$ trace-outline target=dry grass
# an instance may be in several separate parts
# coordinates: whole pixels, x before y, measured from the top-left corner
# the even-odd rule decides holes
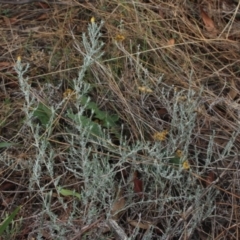
[[[89,21],[93,15],[97,22],[104,21],[104,25],[101,31],[105,54],[99,64],[93,64],[86,75],[86,81],[95,86],[90,94],[93,101],[97,103],[100,109],[119,116],[119,130],[124,125],[123,131],[129,145],[139,142],[154,143],[153,134],[174,128],[172,119],[174,113],[171,109],[172,103],[167,100],[184,102],[189,89],[201,94],[198,98],[197,117],[187,152],[192,169],[191,176],[208,192],[211,187],[220,191],[215,201],[215,208],[210,218],[198,225],[193,233],[181,233],[178,237],[170,236],[166,239],[239,239],[239,201],[240,197],[239,180],[239,159],[238,154],[240,141],[239,132],[240,114],[239,109],[240,69],[239,65],[240,51],[240,9],[236,1],[221,0],[213,1],[133,1],[88,1],[84,3],[69,0],[62,4],[50,4],[38,3],[23,5],[14,5],[0,4],[1,17],[0,22],[1,29],[0,64],[1,74],[0,113],[0,123],[1,142],[14,142],[20,145],[1,149],[1,154],[12,159],[11,164],[5,165],[0,161],[1,218],[3,218],[17,206],[24,206],[18,218],[22,217],[21,227],[11,235],[11,239],[29,239],[35,236],[39,222],[37,218],[42,208],[41,199],[37,191],[29,192],[28,186],[31,173],[27,168],[18,172],[15,166],[20,162],[27,166],[35,153],[32,133],[24,127],[24,114],[22,110],[24,99],[14,67],[18,55],[22,57],[22,64],[29,63],[30,67],[27,73],[32,93],[38,100],[46,105],[61,101],[63,92],[72,87],[72,79],[77,78],[79,67],[83,62],[83,58],[76,49],[74,38],[80,41],[82,33],[87,31]],[[150,221],[154,226],[154,239],[159,239],[165,226],[161,223],[169,216],[158,216],[153,196],[146,201],[143,209],[136,204],[141,200],[133,199],[135,205],[126,209],[116,220],[126,234],[134,239],[147,239],[148,225],[139,226],[140,230],[136,233],[133,221],[137,218],[137,213],[141,212],[142,220]],[[68,136],[64,114],[70,103],[60,111],[49,140],[57,153],[54,159],[58,165],[58,172],[53,177],[64,175],[63,186],[70,186],[80,193],[84,183],[76,180],[72,172],[64,173],[63,163],[70,144],[64,142]],[[80,218],[69,227],[72,239],[89,239],[114,239],[114,230],[102,231],[101,237],[96,233],[105,218],[103,209],[92,221],[88,222]],[[67,225],[70,209],[66,210],[57,201],[51,207],[52,211],[58,214],[58,221]],[[140,168],[132,166],[136,163],[133,159],[131,164],[123,165],[116,175],[119,182],[126,178],[130,178],[131,166],[135,171]],[[202,167],[210,150],[212,154],[211,163],[202,176],[195,173],[198,167],[193,156],[197,155]],[[185,208],[186,219],[180,215],[170,221],[176,221],[176,229],[182,218],[187,228],[191,208]],[[160,84],[156,80],[161,76],[161,88],[168,89],[169,98],[160,101]],[[214,22],[214,30],[209,30],[204,22],[203,10]],[[234,134],[228,158],[215,158],[222,155]],[[52,187],[50,176],[40,180],[46,186]],[[137,153],[147,162],[149,158],[143,150]],[[141,91],[141,87],[147,87],[152,91],[144,95]],[[48,232],[43,232],[44,239],[52,239]],[[49,83],[57,87],[45,92]],[[216,136],[210,149],[209,143],[212,135]],[[175,204],[181,209],[182,205],[178,202],[173,202],[168,205]],[[145,179],[142,171],[144,185],[152,179]],[[173,98],[175,93],[179,93],[180,99]],[[47,216],[42,225],[49,224]],[[85,203],[84,209],[88,212],[89,205]],[[108,154],[105,149],[101,149],[103,155]],[[109,158],[111,163],[117,160]],[[100,151],[100,147],[92,150]],[[132,190],[128,188],[126,195]],[[119,144],[117,139],[114,144]],[[181,145],[176,147],[183,149]]]

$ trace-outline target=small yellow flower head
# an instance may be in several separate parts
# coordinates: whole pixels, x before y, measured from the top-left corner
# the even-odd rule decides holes
[[[183,102],[187,100],[187,97],[185,96],[178,96],[176,100],[178,101],[176,102]]]
[[[121,35],[122,34],[117,34],[115,38],[115,39],[117,42],[121,42],[125,40],[125,36]]]
[[[18,56],[17,59],[18,62],[21,62],[21,56]]]
[[[95,23],[95,18],[93,17],[91,17],[90,21],[92,24]]]
[[[183,152],[181,150],[177,150],[176,152],[176,156],[180,158],[183,157]]]
[[[183,169],[187,170],[190,169],[190,165],[188,161],[189,160],[185,160],[182,165]]]
[[[69,89],[66,89],[64,93],[63,94],[63,98],[70,98],[72,100],[76,99],[76,95],[73,90]]]
[[[158,141],[162,141],[166,140],[167,134],[168,136],[168,132],[169,131],[165,130],[161,132],[157,132],[153,135],[153,139]]]
[[[138,87],[138,90],[144,93],[152,93],[153,92],[150,88],[146,87],[142,86],[144,87]]]

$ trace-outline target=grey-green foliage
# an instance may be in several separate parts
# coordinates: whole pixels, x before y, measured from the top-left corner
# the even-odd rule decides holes
[[[91,124],[92,119],[86,119],[84,113],[89,107],[90,100],[85,99],[89,92],[91,86],[84,80],[86,71],[94,64],[100,65],[100,60],[103,55],[102,48],[103,44],[100,40],[101,35],[100,31],[103,24],[90,23],[88,29],[88,36],[84,33],[81,44],[76,41],[75,46],[83,60],[83,65],[80,69],[78,78],[73,80],[73,89],[76,94],[76,98],[74,102],[77,112],[63,115],[72,123],[66,127],[63,137],[68,149],[63,153],[53,147],[49,140],[51,136],[57,109],[61,110],[65,100],[59,103],[56,108],[48,107],[47,116],[42,122],[45,126],[45,132],[41,132],[41,127],[33,121],[35,115],[39,115],[40,108],[44,108],[32,94],[30,85],[23,75],[28,70],[23,68],[20,61],[17,62],[16,69],[22,91],[25,97],[24,110],[26,114],[26,126],[30,129],[31,137],[36,154],[29,161],[28,168],[30,175],[29,189],[38,193],[38,199],[42,201],[42,208],[39,225],[36,225],[37,239],[41,239],[41,233],[44,229],[49,231],[53,239],[65,239],[70,230],[69,226],[74,225],[74,219],[80,216],[83,224],[91,224],[105,212],[106,218],[111,216],[111,207],[114,201],[115,178],[117,169],[124,169],[126,164],[131,165],[133,171],[137,170],[142,174],[146,198],[136,203],[132,200],[134,196],[131,177],[123,183],[127,189],[125,210],[135,214],[138,220],[145,218],[153,222],[160,217],[163,233],[161,239],[169,239],[180,236],[186,230],[190,236],[203,220],[209,217],[214,209],[217,192],[213,189],[206,190],[199,185],[194,175],[200,175],[210,166],[213,155],[211,148],[214,142],[214,136],[210,139],[207,151],[207,156],[201,169],[198,166],[198,155],[193,159],[195,163],[194,174],[190,174],[192,170],[187,171],[183,169],[181,163],[174,167],[168,162],[179,147],[187,155],[196,121],[196,108],[200,103],[201,92],[197,93],[192,89],[176,92],[172,87],[166,86],[161,82],[163,77],[153,76],[137,61],[130,60],[135,66],[136,73],[143,84],[148,85],[153,81],[158,82],[159,87],[156,91],[159,102],[163,103],[172,117],[171,128],[167,144],[162,142],[136,142],[129,145],[122,133],[119,137],[120,145],[116,146],[112,143],[108,128],[103,129],[98,125]],[[81,198],[74,198],[72,211],[66,224],[58,222],[58,217],[52,208],[53,198],[52,191],[58,192],[60,186],[66,189],[70,189],[60,184],[67,173],[74,175],[77,182],[85,184],[80,193]],[[64,171],[59,174],[59,168],[55,160],[55,155],[62,154],[64,158],[60,168]],[[64,200],[64,196],[58,193],[58,201],[64,209],[68,209],[68,204]],[[187,228],[181,217],[190,209]],[[109,120],[111,125],[115,125],[117,119],[105,115],[106,125]],[[49,184],[41,180],[47,176],[56,189],[49,190]],[[6,165],[11,165],[11,160],[1,155],[0,161]],[[100,134],[95,134],[97,138],[93,137],[91,129],[97,127]],[[95,114],[103,114],[98,109],[93,102],[91,107],[95,109]],[[151,229],[146,235],[146,239],[150,239],[154,233]],[[227,157],[229,153],[227,149],[219,158]],[[118,46],[123,53],[127,54],[123,46]],[[178,101],[180,96],[186,96],[186,100]],[[44,222],[47,214],[50,222]],[[232,147],[233,141],[231,141],[228,150]],[[137,235],[138,231],[136,228],[133,234]],[[144,105],[145,98],[141,98]],[[21,166],[23,170],[27,166]],[[89,120],[89,125],[85,124]]]
[[[29,161],[28,169],[30,174],[29,189],[32,191],[37,191],[42,201],[43,210],[41,212],[40,220],[42,220],[42,226],[40,223],[37,238],[41,239],[43,229],[47,230],[53,238],[64,239],[69,230],[69,226],[60,226],[57,219],[58,217],[52,210],[52,192],[47,184],[42,181],[43,176],[49,176],[55,187],[55,192],[58,192],[60,179],[68,172],[72,173],[76,176],[76,181],[81,181],[85,183],[85,188],[81,194],[81,201],[86,207],[92,197],[92,206],[89,211],[82,214],[80,210],[74,202],[73,213],[69,214],[69,220],[73,219],[77,213],[82,215],[83,219],[89,223],[100,214],[102,209],[110,207],[107,202],[111,201],[111,194],[109,194],[114,187],[114,182],[112,178],[114,172],[109,163],[109,157],[99,155],[98,153],[92,154],[93,148],[86,146],[89,142],[94,141],[99,138],[93,138],[91,133],[95,133],[92,128],[99,129],[99,134],[94,135],[105,139],[109,139],[109,134],[102,130],[100,125],[94,123],[91,119],[84,116],[85,110],[91,110],[95,117],[103,122],[102,124],[104,128],[114,127],[117,120],[116,116],[112,116],[100,110],[95,103],[86,97],[90,89],[90,85],[84,81],[85,73],[93,63],[97,61],[104,53],[100,51],[103,45],[99,40],[101,36],[100,30],[103,24],[90,23],[88,30],[88,37],[84,33],[82,38],[83,50],[76,41],[76,46],[83,58],[83,65],[80,69],[78,78],[73,80],[73,87],[76,97],[74,104],[79,111],[74,114],[74,119],[67,112],[65,117],[73,120],[71,129],[65,128],[69,135],[65,136],[65,140],[70,146],[68,153],[66,153],[66,162],[64,162],[65,171],[60,176],[56,176],[57,166],[54,158],[58,153],[53,147],[49,140],[51,136],[58,110],[61,110],[65,100],[63,100],[53,107],[39,101],[32,92],[33,90],[25,77],[23,75],[27,73],[29,66],[23,67],[20,60],[18,60],[15,68],[18,74],[21,89],[24,95],[25,99],[24,111],[26,115],[26,125],[30,129],[32,144],[35,149],[35,155]],[[64,209],[68,209],[59,193],[58,199]],[[46,215],[50,218],[51,224],[44,224]],[[7,159],[7,166],[12,164],[11,159]],[[40,119],[40,126],[34,119],[36,118]],[[102,142],[95,142],[96,148]],[[20,168],[24,169],[27,167],[20,164]],[[104,206],[97,207],[100,202]],[[42,131],[42,126],[44,126],[44,131]],[[76,203],[79,199],[74,199]],[[70,220],[69,225],[73,223]],[[2,155],[2,160],[5,160]]]

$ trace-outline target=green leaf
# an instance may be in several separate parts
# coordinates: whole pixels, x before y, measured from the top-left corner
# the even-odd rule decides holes
[[[83,116],[79,117],[76,116],[72,113],[68,113],[68,117],[75,121],[76,124],[80,124],[84,127],[89,128],[90,133],[94,136],[97,137],[102,137],[103,135],[102,127],[110,129],[112,133],[114,133],[116,137],[120,137],[119,133],[115,130],[117,125],[116,123],[118,120],[118,116],[116,115],[111,115],[106,112],[107,111],[102,111],[100,110],[95,102],[89,101],[89,98],[86,96],[82,96],[81,99],[81,104],[85,105],[86,109],[90,110],[94,116],[90,117]],[[98,120],[100,120],[100,124],[92,120],[92,118]]]
[[[87,110],[88,109],[91,109],[91,107],[89,107],[90,101],[89,102],[89,97],[88,97],[84,95],[81,97],[81,103],[82,105],[86,105]]]
[[[105,111],[101,111],[98,107],[96,103],[91,101],[87,102],[89,97],[83,96],[81,100],[82,105],[83,104],[86,104],[86,109],[91,110],[94,114],[94,118],[98,119],[102,121],[103,121],[103,126],[106,127],[114,127],[116,123],[114,122],[118,121],[118,116],[116,115],[110,115],[106,112]]]
[[[87,106],[85,107],[88,109],[94,112],[95,114],[98,113],[99,110],[96,103],[92,102],[88,102]]]
[[[4,231],[14,218],[17,214],[19,211],[21,207],[19,205],[12,213],[11,215],[6,218],[5,219],[1,224],[0,227],[0,237]]]
[[[37,117],[40,121],[42,125],[46,126],[48,123],[52,115],[52,113],[50,109],[43,104],[41,103],[40,102],[36,110],[34,111],[33,116]]]
[[[74,191],[67,189],[63,189],[65,188],[58,187],[57,189],[60,194],[64,196],[72,196],[76,197],[80,200],[81,199],[81,195],[78,193],[77,193]]]
[[[103,136],[103,133],[100,125],[99,124],[84,116],[81,116],[80,120],[84,127],[88,127],[90,131],[90,133],[94,135],[94,136],[101,137]]]
[[[0,142],[0,148],[10,147],[18,144],[15,143],[5,142],[4,142]]]
[[[103,125],[106,127],[115,127],[116,125],[117,120],[118,122],[118,117],[117,115],[113,115],[105,114],[105,117],[103,121],[104,123]]]
[[[169,160],[169,163],[176,165],[180,165],[181,163],[181,158],[180,158],[176,156],[173,157],[172,156]]]
[[[91,134],[97,137],[102,137],[103,135],[103,133],[100,125],[97,123],[91,120],[91,119],[84,116],[80,116],[80,118],[79,118],[73,114],[72,113],[68,113],[67,116],[73,120],[76,124],[81,124],[84,128],[88,128]]]

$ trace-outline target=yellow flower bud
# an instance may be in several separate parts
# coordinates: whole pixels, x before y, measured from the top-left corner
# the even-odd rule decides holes
[[[182,165],[184,167],[182,168],[186,170],[190,169],[190,165],[188,161],[189,160],[185,160]]]
[[[93,17],[91,17],[90,21],[92,24],[95,23],[95,18]]]

